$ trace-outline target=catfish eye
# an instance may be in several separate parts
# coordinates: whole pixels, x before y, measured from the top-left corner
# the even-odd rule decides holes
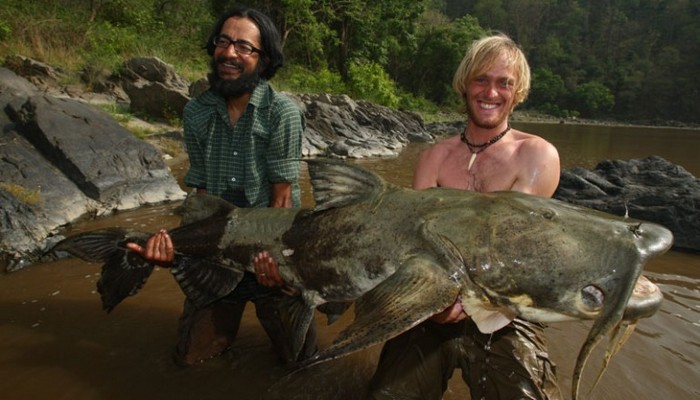
[[[597,287],[593,285],[588,285],[581,290],[582,298],[584,305],[592,311],[598,310],[602,308],[605,297],[603,292]]]

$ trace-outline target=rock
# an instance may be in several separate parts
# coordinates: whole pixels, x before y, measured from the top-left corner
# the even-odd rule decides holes
[[[303,144],[303,156],[323,155],[355,158],[396,156],[410,142],[433,142],[434,138],[426,129],[420,116],[414,113],[394,110],[364,101],[355,101],[345,95],[307,95],[291,96],[296,99],[306,117],[306,127]]]
[[[80,72],[80,79],[90,90],[90,94],[105,94],[114,99],[114,102],[128,102],[129,98],[123,89],[117,77],[112,72],[107,69],[99,69],[92,66],[85,66]],[[72,98],[86,96],[82,93],[71,96]]]
[[[129,97],[132,112],[139,114],[167,120],[181,117],[184,108],[189,99],[189,83],[175,72],[173,66],[164,62],[156,57],[138,57],[127,60],[124,64],[124,69],[122,79],[122,87]]]
[[[645,159],[624,161],[620,160],[609,160],[601,162],[591,171],[581,168],[566,169],[562,170],[560,183],[554,197],[564,201],[614,214],[657,223],[666,227],[674,233],[675,240],[674,248],[700,251],[700,181],[682,167],[671,163],[657,155]]]
[[[105,214],[115,210],[131,209],[147,204],[181,200],[185,195],[165,164],[161,155],[152,145],[136,138],[104,112],[80,101],[42,94],[29,82],[6,69],[0,67],[0,104],[4,111],[0,116],[1,131],[0,139],[0,257],[7,270],[17,269],[41,258],[43,252],[53,240],[52,236],[59,228],[84,216]]]
[[[5,58],[4,66],[18,75],[25,77],[34,85],[42,90],[55,85],[62,75],[58,70],[46,64],[21,55],[11,55]]]
[[[3,144],[0,148],[0,206],[0,252],[8,262],[7,269],[14,270],[30,263],[31,258],[40,257],[40,253],[47,249],[51,243],[49,238],[56,228],[69,223],[85,215],[95,212],[99,205],[80,191],[78,187],[42,156],[24,137],[14,130],[4,130],[0,135],[0,140]]]

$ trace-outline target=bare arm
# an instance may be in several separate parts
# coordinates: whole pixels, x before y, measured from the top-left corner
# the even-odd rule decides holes
[[[272,183],[272,193],[270,203],[270,207],[277,208],[292,208],[292,191],[290,183]]]

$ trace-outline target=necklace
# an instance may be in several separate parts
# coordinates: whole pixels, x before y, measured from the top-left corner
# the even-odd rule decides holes
[[[462,132],[461,137],[461,141],[467,145],[471,153],[471,156],[468,165],[468,172],[472,167],[478,154],[482,152],[495,143],[501,139],[511,128],[509,123],[505,130],[490,139],[486,142],[481,144],[474,144],[470,142],[467,138],[467,128]]]

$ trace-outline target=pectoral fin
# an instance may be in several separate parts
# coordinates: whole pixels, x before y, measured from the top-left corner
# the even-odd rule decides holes
[[[109,228],[95,231],[86,232],[66,238],[54,247],[52,251],[65,251],[86,261],[93,262],[103,262],[102,272],[96,287],[100,293],[104,311],[110,312],[126,297],[135,295],[143,286],[153,271],[154,266],[126,248],[125,243],[132,242],[144,244],[150,234],[121,228]]]
[[[289,343],[292,359],[297,360],[302,349],[310,326],[313,320],[314,309],[305,303],[301,296],[283,296],[278,305],[282,326],[285,332],[285,337],[289,339]]]
[[[449,279],[448,274],[433,261],[417,257],[412,259],[404,266],[382,283],[367,293],[355,302],[355,319],[347,328],[340,333],[332,345],[301,366],[304,367],[340,357],[385,341],[419,324],[437,312],[444,310],[454,302],[459,293],[459,286],[453,281]]]
[[[214,260],[185,257],[181,257],[177,262],[172,265],[171,271],[175,279],[185,295],[198,307],[202,307],[231,293],[238,286],[245,272],[224,267],[219,263]]]

